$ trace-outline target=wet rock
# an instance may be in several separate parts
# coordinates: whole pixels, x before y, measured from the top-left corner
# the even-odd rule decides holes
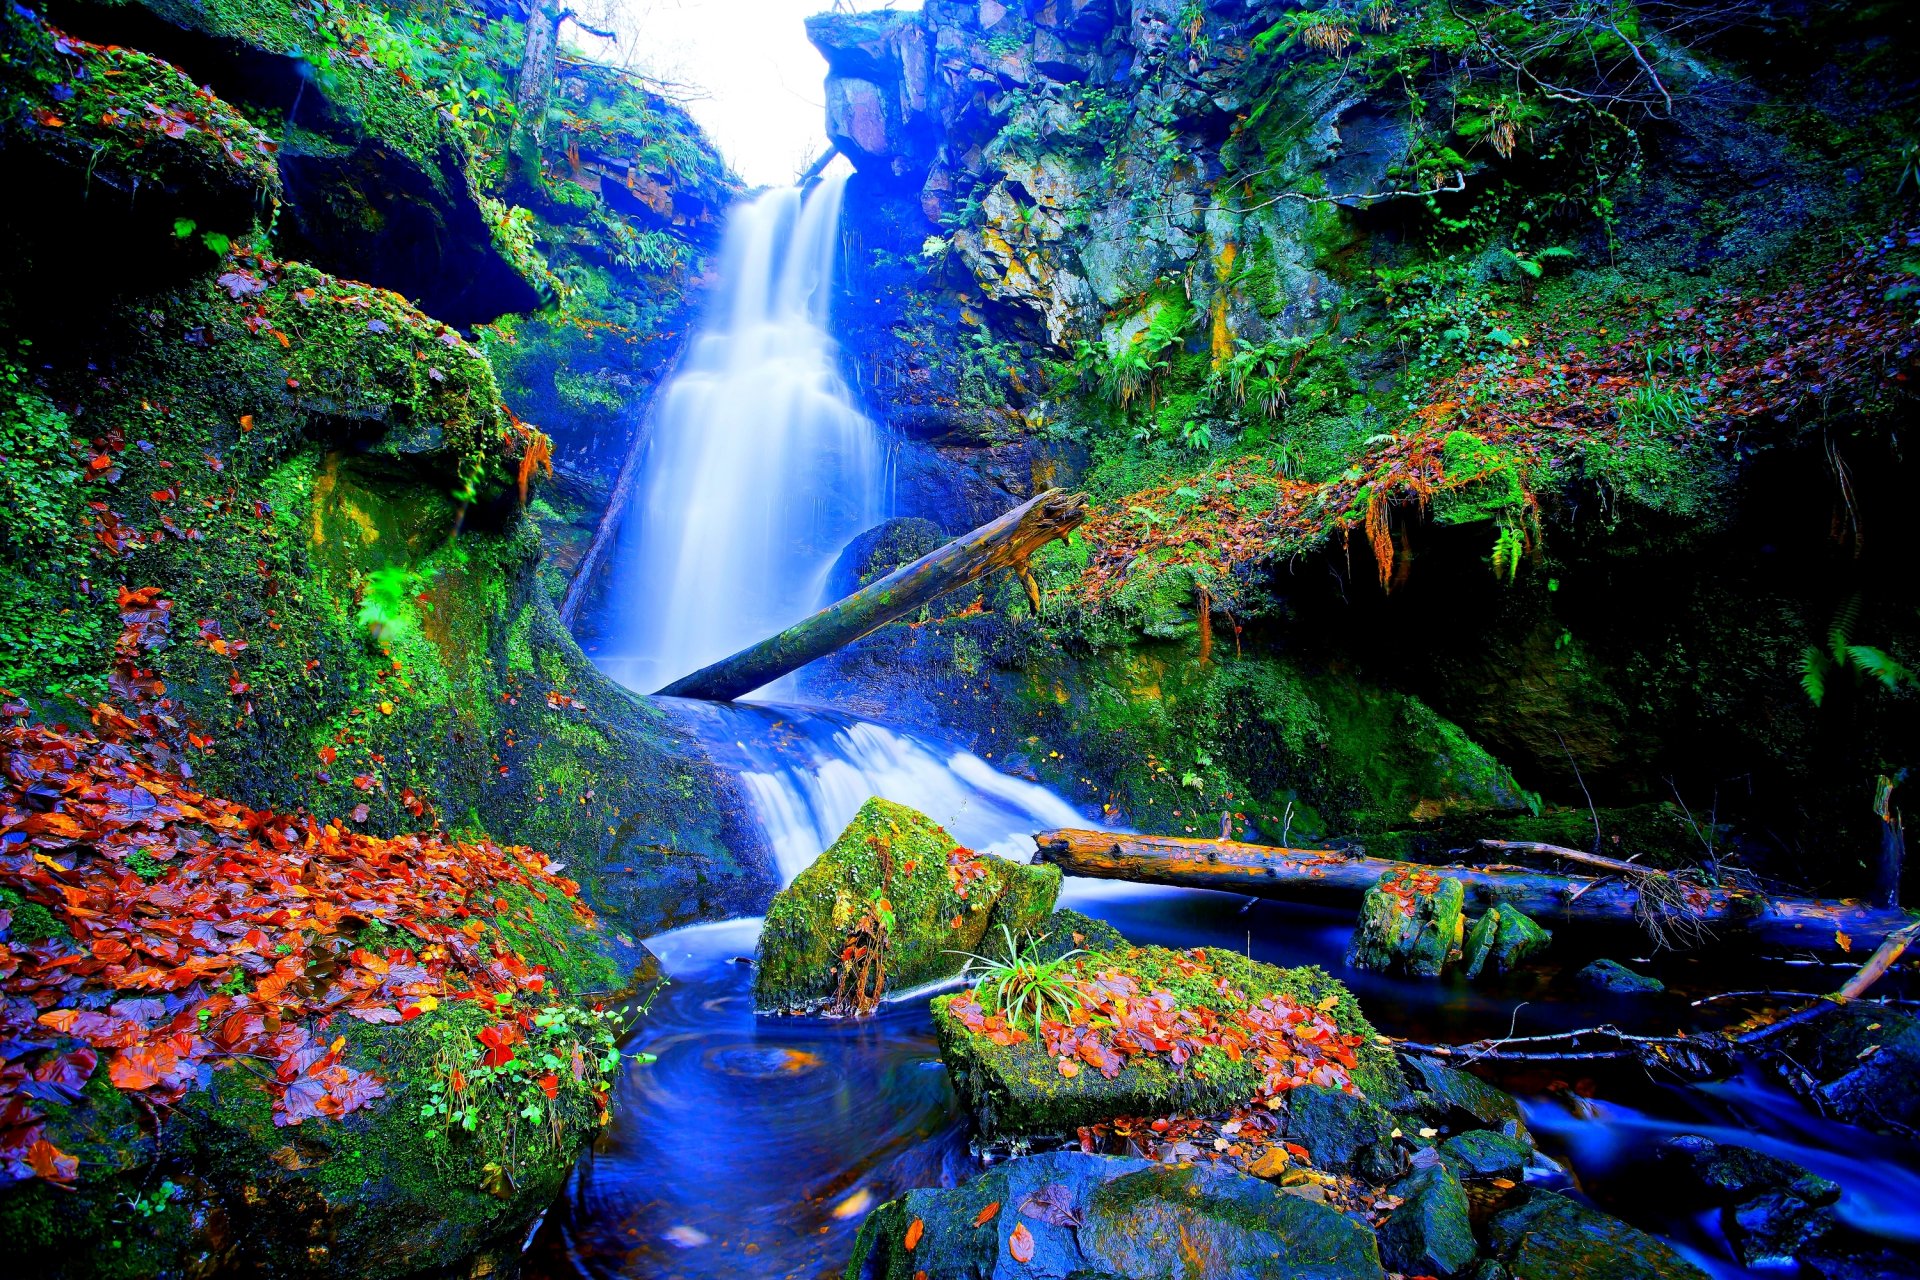
[[[1639,974],[1612,960],[1602,958],[1592,962],[1580,970],[1575,976],[1576,983],[1591,990],[1624,995],[1643,995],[1658,994],[1665,991],[1664,983],[1655,978]]]
[[[1706,1274],[1679,1256],[1670,1246],[1622,1221],[1554,1192],[1534,1191],[1519,1206],[1496,1215],[1487,1226],[1490,1249],[1504,1261],[1515,1280],[1707,1280]]]
[[[943,545],[949,538],[932,520],[902,517],[885,521],[855,536],[838,557],[827,575],[827,592],[830,599],[840,599]]]
[[[772,900],[756,957],[755,1004],[764,1011],[805,1011],[830,1006],[849,1013],[870,1005],[870,996],[904,990],[959,973],[969,953],[1002,953],[1006,945],[1002,925],[1018,946],[1038,930],[1052,909],[1061,878],[1057,868],[1023,865],[957,848],[952,838],[923,814],[875,797],[867,802],[835,843]],[[884,952],[876,966],[863,965],[861,955],[845,956],[848,947],[876,947],[876,929],[885,930]]]
[[[1663,1141],[1657,1153],[1659,1167],[1671,1177],[1678,1193],[1698,1204],[1718,1206],[1722,1211],[1722,1227],[1744,1265],[1785,1265],[1839,1225],[1831,1207],[1842,1193],[1839,1185],[1790,1162],[1743,1146],[1718,1143],[1697,1135],[1681,1135]]]
[[[1439,1146],[1442,1157],[1465,1179],[1484,1179],[1503,1178],[1519,1182],[1533,1156],[1532,1148],[1520,1139],[1488,1130],[1471,1130],[1448,1139]]]
[[[1309,1085],[1288,1092],[1287,1139],[1306,1148],[1316,1169],[1350,1171],[1376,1182],[1390,1179],[1400,1171],[1399,1158],[1392,1145],[1396,1127],[1393,1117],[1373,1100],[1341,1090]]]
[[[1471,1228],[1467,1198],[1455,1174],[1442,1163],[1413,1172],[1391,1189],[1405,1201],[1377,1233],[1383,1261],[1388,1269],[1409,1275],[1452,1276],[1472,1264],[1478,1249]]]
[[[1408,1061],[1415,1078],[1417,1106],[1421,1114],[1437,1125],[1457,1128],[1484,1127],[1509,1138],[1527,1139],[1527,1131],[1518,1103],[1509,1095],[1469,1074],[1429,1057],[1417,1057]]]
[[[1125,937],[1111,925],[1071,909],[1060,909],[1053,912],[1039,928],[1037,954],[1043,959],[1050,959],[1076,949],[1087,952],[1105,952],[1128,949],[1130,945]]]
[[[1035,1276],[1099,1276],[1142,1280],[1167,1276],[1173,1257],[1189,1260],[1181,1274],[1200,1280],[1365,1280],[1384,1276],[1373,1233],[1338,1211],[1220,1166],[1162,1166],[1139,1160],[1058,1152],[1009,1161],[954,1189],[916,1189],[874,1211],[863,1224],[849,1273],[884,1280],[1026,1280]]]
[[[1064,1074],[1043,1043],[1027,1035],[1004,1045],[971,1029],[954,1007],[963,996],[939,996],[931,1006],[943,1060],[984,1141],[993,1144],[1072,1134],[1080,1126],[1106,1122],[1120,1116],[1218,1115],[1251,1100],[1265,1078],[1252,1053],[1235,1060],[1210,1048],[1203,1059],[1176,1064],[1165,1051],[1126,1055],[1110,1077],[1089,1063]],[[1080,973],[1132,980],[1143,994],[1166,993],[1179,1004],[1229,1018],[1273,996],[1303,1008],[1327,1005],[1327,1016],[1342,1035],[1355,1037],[1352,1082],[1366,1096],[1390,1095],[1400,1074],[1389,1051],[1379,1046],[1356,1001],[1341,983],[1317,968],[1280,969],[1225,950],[1173,951],[1155,946],[1107,952],[1079,966]],[[1338,1150],[1345,1134],[1334,1116],[1324,1123],[1326,1150]],[[1378,1129],[1368,1128],[1362,1135],[1344,1137],[1350,1151],[1377,1140]]]
[[[1511,972],[1527,960],[1545,950],[1551,944],[1552,934],[1517,908],[1510,906],[1491,907],[1469,930],[1463,947],[1464,971],[1468,979],[1478,978],[1483,971],[1499,974]]]
[[[1810,1097],[1824,1114],[1874,1130],[1909,1136],[1920,1127],[1920,1018],[1895,1009],[1857,1002],[1823,1008],[1819,1015],[1789,1029],[1767,1043],[1783,1052],[1794,1069],[1784,1075],[1791,1087]]]
[[[1416,868],[1388,872],[1363,898],[1359,922],[1349,947],[1348,962],[1357,968],[1422,977],[1439,977],[1459,948],[1463,933],[1463,888],[1458,880]]]

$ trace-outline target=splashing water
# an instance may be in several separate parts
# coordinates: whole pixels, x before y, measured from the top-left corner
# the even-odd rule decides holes
[[[1034,852],[1033,831],[1088,823],[1070,804],[1041,785],[1002,774],[977,755],[930,738],[830,711],[776,705],[675,702],[677,711],[720,763],[738,774],[752,798],[784,882],[789,882],[838,836],[868,797],[877,796],[915,808],[938,821],[963,845],[1023,861]]]
[[[832,175],[804,196],[795,188],[771,191],[734,212],[722,251],[723,292],[675,376],[660,390],[654,429],[617,554],[610,655],[599,660],[604,670],[637,691],[650,691],[779,631],[817,607],[826,572],[847,541],[881,517],[882,453],[874,424],[859,410],[839,372],[827,321],[844,177]]]

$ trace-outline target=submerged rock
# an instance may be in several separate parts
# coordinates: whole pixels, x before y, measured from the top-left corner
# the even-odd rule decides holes
[[[1718,1143],[1699,1135],[1680,1135],[1663,1141],[1658,1152],[1659,1166],[1671,1176],[1673,1190],[1693,1203],[1720,1207],[1722,1227],[1743,1264],[1749,1266],[1785,1266],[1835,1229],[1839,1222],[1831,1207],[1841,1195],[1841,1186],[1788,1161],[1739,1145]]]
[[[1457,880],[1416,867],[1387,872],[1363,899],[1359,922],[1350,944],[1348,962],[1357,968],[1423,977],[1439,977],[1460,948],[1463,932],[1463,887]]]
[[[1062,879],[1056,867],[1024,865],[963,849],[931,819],[903,806],[874,797],[868,800],[834,844],[773,899],[757,951],[754,1003],[764,1011],[806,1011],[829,1007],[858,1013],[887,991],[900,991],[955,975],[967,964],[967,953],[1000,954],[1010,936],[1017,946],[1042,932]]]
[[[847,1275],[887,1280],[1024,1280],[1036,1276],[1120,1277],[1143,1280],[1177,1274],[1196,1280],[1362,1280],[1384,1275],[1375,1238],[1365,1227],[1337,1210],[1220,1166],[1159,1165],[1135,1159],[1057,1152],[1007,1162],[954,1189],[918,1189],[873,1211],[862,1228]]]
[[[1510,972],[1551,945],[1552,934],[1515,906],[1503,905],[1490,908],[1468,932],[1463,951],[1466,978],[1477,978],[1485,970],[1497,975]]]
[[[1664,983],[1655,978],[1639,974],[1612,960],[1602,958],[1594,961],[1578,971],[1574,978],[1578,984],[1591,990],[1626,995],[1659,994],[1665,991]]]
[[[1707,1280],[1707,1275],[1658,1239],[1619,1220],[1554,1192],[1534,1191],[1519,1206],[1496,1215],[1488,1225],[1488,1244],[1505,1262],[1514,1280]]]

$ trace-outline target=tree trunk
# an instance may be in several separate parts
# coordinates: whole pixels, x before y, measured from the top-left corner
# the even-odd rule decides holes
[[[1277,899],[1356,904],[1383,874],[1416,864],[1328,851],[1288,849],[1233,842],[1067,829],[1038,834],[1039,858],[1073,875],[1212,889]],[[1691,893],[1689,904],[1702,924],[1728,938],[1741,938],[1773,951],[1841,953],[1874,946],[1911,923],[1907,913],[1855,903],[1787,898],[1768,900],[1755,895],[1700,889]],[[1513,869],[1421,866],[1462,882],[1468,910],[1475,913],[1497,904],[1511,904],[1550,927],[1565,923],[1635,927],[1639,892],[1631,879],[1563,876]]]
[[[1027,564],[1031,554],[1047,543],[1066,536],[1087,517],[1086,496],[1055,489],[1047,491],[765,641],[659,689],[659,695],[715,700],[736,699],[920,608],[938,596],[1001,568],[1013,568],[1020,576],[1037,611],[1039,605],[1038,590]]]
[[[1905,849],[1903,824],[1899,811],[1892,804],[1892,793],[1896,784],[1894,779],[1883,775],[1878,780],[1875,793],[1874,811],[1881,823],[1881,842],[1875,869],[1874,903],[1879,906],[1896,907],[1899,903]]]
[[[524,45],[515,86],[515,116],[509,139],[509,156],[522,170],[522,176],[531,180],[539,178],[539,148],[548,104],[556,74],[559,29],[573,11],[549,0],[530,0],[527,11]]]

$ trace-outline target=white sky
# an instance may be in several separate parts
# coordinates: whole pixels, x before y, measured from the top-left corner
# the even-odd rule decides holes
[[[825,146],[823,90],[826,64],[806,38],[802,21],[809,15],[836,7],[836,0],[603,0],[599,3],[580,6],[591,25],[603,26],[600,16],[611,10],[610,26],[622,33],[618,46],[608,46],[570,26],[564,39],[601,57],[686,86],[685,93],[674,92],[717,144],[732,166],[751,185],[788,185]],[[918,9],[920,0],[840,0],[840,7]]]

